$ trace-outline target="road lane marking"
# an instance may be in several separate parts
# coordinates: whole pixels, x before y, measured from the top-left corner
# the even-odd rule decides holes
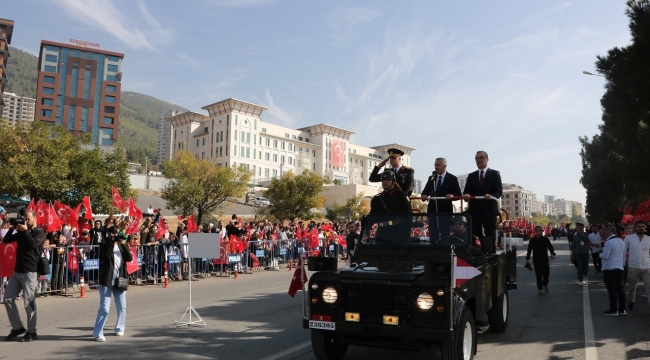
[[[305,341],[307,342],[304,342],[277,353],[264,358],[261,360],[276,360],[286,356],[303,349],[308,347],[312,344],[311,343],[310,341]]]
[[[595,340],[591,310],[589,290],[588,285],[584,285],[583,288],[583,315],[584,323],[585,345],[585,356],[586,360],[598,360],[597,350],[595,344]]]

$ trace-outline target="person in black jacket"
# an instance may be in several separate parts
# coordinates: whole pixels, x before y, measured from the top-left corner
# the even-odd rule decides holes
[[[100,302],[97,316],[93,332],[94,339],[101,342],[105,341],[103,329],[109,313],[111,293],[115,299],[117,311],[117,322],[114,330],[116,335],[120,336],[124,335],[126,320],[126,291],[117,290],[114,286],[115,280],[119,277],[127,278],[127,263],[132,260],[132,255],[129,244],[124,235],[124,229],[128,226],[128,222],[124,222],[119,226],[111,226],[106,231],[106,236],[104,240],[100,245],[99,262],[99,294]],[[111,217],[107,220],[107,224]]]
[[[5,337],[6,341],[12,340],[26,332],[21,341],[29,341],[38,339],[36,331],[37,317],[35,300],[36,290],[38,283],[37,264],[41,255],[42,245],[46,235],[45,231],[36,224],[36,213],[32,210],[25,210],[23,216],[25,221],[21,224],[13,224],[3,239],[3,243],[16,243],[16,261],[13,275],[9,278],[4,295],[4,303],[12,329],[9,335]],[[15,300],[22,291],[23,293],[28,327],[25,331]]]
[[[537,282],[538,294],[543,295],[542,288],[547,292],[549,291],[548,287],[550,270],[548,251],[551,253],[550,260],[554,259],[555,255],[554,249],[548,237],[543,236],[543,230],[541,226],[536,226],[535,229],[536,234],[535,237],[531,238],[528,247],[525,266],[528,267],[530,266],[529,260],[531,256],[531,251],[533,254],[533,264]]]

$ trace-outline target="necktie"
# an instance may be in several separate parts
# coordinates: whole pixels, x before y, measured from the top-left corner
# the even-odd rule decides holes
[[[438,176],[436,189],[438,189],[436,190],[440,189],[442,181],[442,176]]]
[[[484,172],[482,169],[480,172],[479,183],[481,188],[482,187],[484,178]]]

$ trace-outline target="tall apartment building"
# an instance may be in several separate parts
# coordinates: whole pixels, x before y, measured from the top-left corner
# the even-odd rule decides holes
[[[18,96],[13,93],[2,93],[2,98],[5,105],[4,108],[1,112],[1,117],[7,120],[9,126],[14,126],[22,123],[33,122],[34,120],[35,104],[36,100],[32,98]]]
[[[219,166],[237,166],[242,164],[254,172],[254,182],[265,182],[290,170],[298,174],[308,170],[344,184],[354,184],[367,185],[369,176],[373,168],[386,156],[388,148],[398,148],[404,151],[403,164],[410,165],[410,153],[416,149],[400,144],[390,144],[372,147],[367,147],[351,143],[349,139],[354,132],[325,124],[319,124],[297,129],[289,128],[263,121],[262,113],[268,109],[262,106],[231,98],[202,107],[207,113],[186,112],[167,117],[167,121],[171,124],[171,156],[181,149],[187,150],[199,159],[207,159]],[[380,182],[372,184],[380,187]]]
[[[531,190],[526,190],[521,186],[513,184],[503,184],[503,194],[501,198],[501,207],[508,211],[510,218],[512,219],[520,217],[526,217],[531,215],[535,206],[534,205],[536,198],[535,194]]]
[[[99,49],[99,44],[89,43],[72,39],[70,44],[41,40],[38,68],[39,66],[35,120],[63,125],[66,129],[72,132],[92,134],[92,142],[107,150],[112,149],[118,138],[118,129],[121,83],[121,64],[124,54]]]
[[[0,94],[4,93],[5,86],[8,80],[6,72],[6,68],[8,60],[10,55],[8,46],[11,42],[13,32],[14,22],[10,20],[0,18],[0,53],[2,56],[2,61],[0,61]],[[0,113],[2,113],[5,105],[4,100],[0,98]]]
[[[160,118],[158,132],[158,151],[156,164],[159,166],[162,165],[163,160],[171,160],[172,156],[172,150],[173,144],[171,140],[172,130],[172,124],[168,121],[170,118],[179,114],[179,111],[172,111],[162,114],[160,114]]]

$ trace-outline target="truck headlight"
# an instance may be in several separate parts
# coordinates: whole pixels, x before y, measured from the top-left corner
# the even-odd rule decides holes
[[[330,304],[336,302],[338,295],[336,289],[332,287],[325,287],[327,288],[323,289],[322,295],[323,301]]]
[[[420,294],[417,298],[416,302],[418,307],[423,310],[428,310],[432,308],[434,304],[434,300],[432,296],[428,293],[424,293]]]

